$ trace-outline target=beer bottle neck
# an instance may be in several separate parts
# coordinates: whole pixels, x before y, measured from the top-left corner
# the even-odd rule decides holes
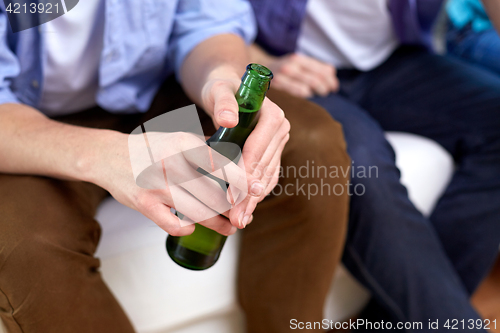
[[[271,71],[262,65],[254,64],[248,65],[240,86],[236,94],[236,98],[240,108],[240,112],[252,113],[260,110],[266,93],[270,86],[270,82],[273,76]]]

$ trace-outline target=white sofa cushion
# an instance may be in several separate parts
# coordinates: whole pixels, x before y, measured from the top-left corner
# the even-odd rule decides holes
[[[454,162],[450,154],[441,146],[435,142],[427,138],[406,133],[395,132],[391,132],[386,135],[396,154],[396,163],[401,172],[401,183],[406,186],[409,196],[415,207],[421,211],[424,216],[429,216],[438,200],[445,190],[451,179],[454,168]]]
[[[102,261],[102,272],[104,279],[126,311],[138,332],[154,332],[169,328],[175,328],[218,314],[235,311],[236,269],[239,246],[239,235],[228,237],[223,253],[217,264],[205,271],[191,271],[178,266],[168,257],[165,248],[166,233],[139,213],[121,205],[113,199],[109,198],[101,206],[98,216],[103,228],[102,240],[97,252]]]

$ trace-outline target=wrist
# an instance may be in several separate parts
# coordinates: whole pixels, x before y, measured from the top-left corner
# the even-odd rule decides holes
[[[209,85],[211,82],[219,80],[224,81],[237,82],[236,90],[238,86],[245,69],[243,66],[243,70],[238,70],[231,66],[226,66],[222,65],[214,69],[208,74],[205,86]]]
[[[253,63],[257,63],[265,66],[269,68],[273,66],[272,65],[277,59],[277,57],[271,55],[264,50],[259,46],[255,44],[252,44],[249,49],[251,60]]]
[[[95,129],[92,134],[93,138],[89,144],[77,155],[75,168],[77,176],[80,180],[92,183],[105,188],[105,182],[108,177],[105,172],[110,169],[113,163],[112,160],[113,158],[123,154],[123,144],[127,144],[126,134],[110,130]]]

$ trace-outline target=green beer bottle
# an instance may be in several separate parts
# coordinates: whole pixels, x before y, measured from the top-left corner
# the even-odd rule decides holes
[[[260,64],[251,64],[247,67],[240,86],[236,94],[236,99],[239,106],[239,123],[233,128],[220,127],[214,135],[207,140],[207,144],[213,149],[234,162],[237,163],[246,140],[257,123],[258,115],[266,93],[268,91],[273,74],[270,70]],[[174,262],[185,268],[193,270],[204,270],[214,265],[218,259],[227,237],[196,223],[195,230],[191,235],[179,237],[168,235],[166,243],[167,252]],[[234,150],[235,146],[226,144],[216,145],[220,143],[234,143],[240,148]],[[223,189],[228,190],[224,183]],[[177,212],[178,216],[182,217],[181,213]],[[206,174],[203,170],[198,172]]]

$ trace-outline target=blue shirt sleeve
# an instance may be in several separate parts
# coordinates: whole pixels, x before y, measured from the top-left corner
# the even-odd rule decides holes
[[[6,14],[1,5],[0,10],[0,104],[9,103],[20,103],[18,99],[11,90],[11,83],[12,79],[18,76],[20,72],[20,67],[19,62],[16,56],[8,46],[7,35],[9,27],[8,28],[9,22]]]
[[[247,0],[232,0],[228,1],[214,0],[180,0],[176,12],[173,29],[169,42],[169,56],[178,78],[181,66],[185,58],[194,47],[203,41],[213,36],[220,34],[232,33],[240,36],[248,43],[252,42],[256,34],[256,24],[251,6]]]

